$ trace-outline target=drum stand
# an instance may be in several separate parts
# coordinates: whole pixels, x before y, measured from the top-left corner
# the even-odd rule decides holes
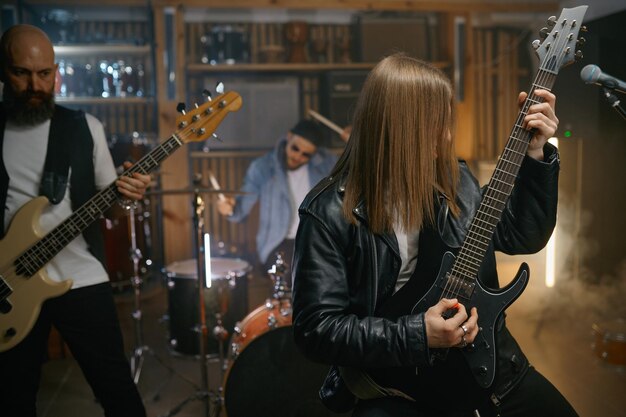
[[[199,338],[199,350],[201,365],[201,376],[202,386],[196,389],[195,393],[185,399],[161,417],[169,417],[175,415],[187,404],[192,401],[197,400],[202,401],[204,405],[203,417],[211,417],[210,398],[208,375],[207,350],[206,342],[208,333],[205,313],[204,294],[205,273],[204,232],[204,219],[203,214],[205,205],[198,189],[194,191],[194,227],[196,231],[196,241],[198,250],[197,263],[197,279],[199,322],[196,331]],[[216,407],[213,415],[217,416],[220,412],[220,399],[217,395],[214,399]],[[221,322],[218,316],[218,324],[213,331],[213,335],[221,339],[220,332]],[[199,183],[199,179],[195,178],[194,183]],[[223,356],[223,349],[220,349],[220,355]]]
[[[130,234],[131,240],[130,257],[133,263],[133,274],[131,281],[134,293],[134,309],[132,313],[134,328],[134,341],[135,343],[130,361],[131,373],[134,383],[138,384],[140,379],[146,354],[150,354],[159,363],[171,373],[175,373],[173,369],[162,361],[149,346],[144,343],[141,303],[141,289],[143,281],[139,273],[139,263],[142,258],[142,254],[137,245],[135,217],[135,207],[131,205],[129,209]],[[154,402],[158,399],[161,386],[153,397]]]

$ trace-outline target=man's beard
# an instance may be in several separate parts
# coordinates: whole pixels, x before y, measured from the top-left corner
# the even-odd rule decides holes
[[[10,120],[19,126],[32,126],[40,124],[50,119],[53,114],[55,105],[54,100],[54,94],[51,92],[38,92],[26,91],[22,93],[16,94],[12,88],[6,83],[3,88],[3,99],[2,104],[8,120]],[[30,98],[39,98],[39,102],[32,103]]]

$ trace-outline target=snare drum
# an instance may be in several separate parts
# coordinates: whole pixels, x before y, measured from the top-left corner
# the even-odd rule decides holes
[[[291,303],[287,300],[278,301],[273,300],[255,309],[237,326],[231,340],[231,349],[229,353],[229,366],[225,375],[224,386],[224,406],[228,417],[270,416],[268,415],[309,417],[336,416],[325,408],[318,397],[318,391],[330,367],[309,361],[299,352],[293,340]]]
[[[197,330],[200,324],[198,301],[199,296],[197,288],[197,263],[195,258],[173,263],[166,267],[168,294],[169,322],[169,344],[176,353],[195,355],[199,354],[199,343]],[[248,303],[247,296],[247,279],[251,266],[244,260],[236,258],[211,258],[211,288],[204,288],[204,296],[206,323],[210,335],[217,324],[216,314],[221,314],[223,327],[230,332],[236,322],[246,315]],[[219,354],[219,345],[216,339],[210,336],[207,343],[207,354]]]

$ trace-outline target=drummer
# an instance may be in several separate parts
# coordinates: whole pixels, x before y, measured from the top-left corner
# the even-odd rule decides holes
[[[325,147],[325,133],[320,125],[310,120],[301,120],[279,139],[274,149],[253,161],[247,170],[241,189],[243,193],[235,198],[229,197],[217,201],[217,211],[230,221],[239,223],[246,219],[258,200],[260,202],[259,225],[256,237],[258,261],[263,273],[267,272],[275,260],[275,253],[282,252],[288,264],[291,263],[295,237],[299,219],[297,210],[303,199],[313,186],[329,173],[337,160],[337,156]],[[349,137],[349,130],[345,129],[340,136],[346,142]]]

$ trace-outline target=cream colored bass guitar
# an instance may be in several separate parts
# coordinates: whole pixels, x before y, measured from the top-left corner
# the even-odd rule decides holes
[[[56,283],[47,276],[44,266],[66,246],[119,200],[120,196],[114,182],[94,196],[54,229],[44,235],[39,226],[39,220],[42,210],[48,205],[48,200],[44,197],[35,198],[20,208],[12,220],[6,235],[0,243],[0,352],[9,350],[25,338],[32,328],[39,314],[43,302],[47,299],[58,296],[68,291],[72,285],[71,279]],[[121,175],[129,176],[136,172],[147,174],[157,167],[160,163],[185,143],[205,141],[211,137],[218,126],[229,112],[239,110],[242,104],[242,98],[236,92],[227,92],[181,116],[177,120],[178,130],[168,139],[156,147]]]

